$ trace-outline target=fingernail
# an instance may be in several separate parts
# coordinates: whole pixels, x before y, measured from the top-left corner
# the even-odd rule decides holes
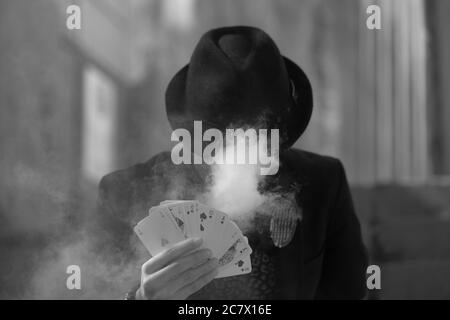
[[[193,238],[193,243],[196,245],[198,245],[202,244],[203,240],[202,238],[198,237],[197,238]]]

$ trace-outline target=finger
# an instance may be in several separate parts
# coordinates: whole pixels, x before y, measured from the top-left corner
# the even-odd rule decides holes
[[[189,270],[198,268],[208,262],[212,255],[211,249],[201,249],[190,254],[182,257],[174,261],[165,267],[151,274],[148,279],[152,282],[152,286],[158,288],[162,287],[166,287],[166,284],[171,280],[179,277],[184,274]]]
[[[166,284],[166,288],[171,292],[175,293],[179,291],[183,288],[195,282],[199,279],[210,273],[215,271],[218,267],[218,260],[214,258],[203,264],[195,268],[190,269],[186,271],[178,277],[172,280]]]
[[[202,245],[203,241],[201,238],[191,238],[176,244],[172,247],[168,249],[153,257],[145,263],[142,267],[143,273],[150,274],[161,269],[167,265],[174,260],[183,255],[198,248]]]
[[[189,269],[184,272],[167,284],[168,289],[173,288],[173,292],[177,291],[181,288],[193,282],[204,275],[218,268],[218,259],[214,258],[195,268]]]
[[[186,299],[193,294],[201,289],[209,283],[216,277],[218,273],[218,269],[216,268],[200,277],[193,282],[185,286],[174,294],[172,298],[176,300],[182,300]]]
[[[164,299],[171,298],[174,292],[175,292],[185,285],[193,281],[205,273],[210,271],[214,267],[218,268],[218,263],[217,259],[213,259],[217,261],[208,260],[196,265],[194,269],[190,269],[178,274],[171,280],[167,278],[168,273],[166,269],[178,263],[180,261],[177,261],[156,273],[150,275],[146,280],[144,284],[144,292],[153,299]],[[203,251],[208,251],[210,250],[203,249]],[[180,265],[183,265],[182,260]]]

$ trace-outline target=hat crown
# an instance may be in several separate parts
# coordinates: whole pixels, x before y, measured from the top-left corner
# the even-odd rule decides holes
[[[225,34],[220,38],[218,43],[220,48],[234,64],[239,65],[244,63],[251,51],[251,44],[247,37],[241,34]]]
[[[203,120],[208,119],[212,122],[217,122],[219,129],[232,126],[263,126],[268,129],[267,123],[275,124],[272,118],[276,115],[282,115],[285,109],[292,101],[290,94],[290,80],[283,59],[274,41],[262,30],[249,27],[228,27],[211,30],[201,38],[192,55],[186,81],[186,100],[191,107],[189,111],[194,118]]]

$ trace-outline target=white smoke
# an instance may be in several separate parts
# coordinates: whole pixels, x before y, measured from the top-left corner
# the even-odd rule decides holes
[[[270,201],[271,196],[261,194],[257,187],[264,177],[261,173],[261,164],[259,161],[255,164],[237,164],[233,160],[231,163],[217,164],[212,165],[211,170],[211,185],[208,191],[204,196],[206,204],[216,209],[226,213],[234,220],[238,221],[241,228],[246,229],[251,228],[251,223],[255,213],[255,209]],[[246,145],[246,151],[249,154],[267,154],[267,144],[262,144],[257,140],[251,141],[246,139],[244,132],[242,130],[240,135],[236,135],[237,143],[227,143],[222,153],[215,155],[221,159],[230,159],[239,156],[235,151],[242,151],[242,149],[234,149],[236,145],[242,143]],[[278,157],[272,157],[271,161],[278,161]]]

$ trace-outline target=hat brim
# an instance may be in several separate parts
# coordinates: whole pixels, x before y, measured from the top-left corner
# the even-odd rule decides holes
[[[302,69],[295,63],[289,59],[283,56],[286,68],[289,76],[295,88],[296,95],[293,97],[294,107],[288,111],[284,124],[286,127],[287,139],[283,144],[282,148],[289,148],[299,139],[306,129],[311,119],[313,107],[313,96],[311,83]],[[169,123],[173,130],[186,126],[191,121],[189,115],[185,109],[184,93],[187,76],[189,69],[189,63],[179,71],[173,78],[169,84],[166,93],[166,110]],[[207,123],[207,126],[214,127],[214,123]]]
[[[311,119],[313,108],[313,93],[311,84],[305,73],[296,63],[285,57],[283,57],[287,71],[295,87],[296,95],[294,98],[295,108],[289,112],[289,115],[286,120],[286,123],[288,135],[288,140],[285,144],[290,147],[299,139],[306,129]]]

